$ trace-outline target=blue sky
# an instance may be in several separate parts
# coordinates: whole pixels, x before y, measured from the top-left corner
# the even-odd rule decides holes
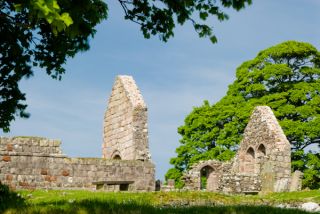
[[[108,0],[109,10],[109,18],[98,26],[96,35],[91,42],[91,48],[88,52],[78,54],[75,58],[69,59],[66,65],[66,73],[61,82],[50,79],[43,70],[36,70],[33,78],[21,81],[21,88],[27,95],[28,111],[32,116],[28,119],[18,119],[12,123],[11,132],[7,134],[0,132],[1,136],[41,136],[61,140],[64,153],[72,157],[101,157],[103,116],[115,77],[121,74],[132,75],[136,81],[148,106],[149,116],[149,143],[153,160],[156,165],[156,177],[162,179],[166,171],[170,168],[169,159],[175,155],[175,150],[179,145],[179,136],[177,132],[177,127],[183,124],[185,116],[190,113],[193,107],[201,105],[205,99],[212,103],[216,102],[226,93],[228,85],[232,83],[235,77],[235,70],[242,62],[254,58],[259,51],[287,40],[294,40],[308,42],[320,49],[320,30],[319,26],[320,14],[320,0],[254,0],[251,6],[239,12],[229,11],[230,20],[220,23],[213,19],[208,21],[214,26],[214,31],[218,38],[218,44],[211,44],[208,39],[199,39],[190,24],[175,28],[175,37],[163,44],[157,37],[148,40],[144,39],[137,25],[123,19],[123,12],[118,2],[113,0]]]

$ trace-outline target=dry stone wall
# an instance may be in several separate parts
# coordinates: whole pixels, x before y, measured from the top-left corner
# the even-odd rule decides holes
[[[104,119],[104,134],[103,153],[103,157],[109,159],[136,160],[150,160],[150,155],[148,145],[147,111],[147,107],[135,82],[131,76],[118,76],[112,89],[112,92],[108,104]]]
[[[208,191],[230,193],[250,193],[259,192],[261,189],[261,185],[259,177],[256,175],[244,175],[232,173],[231,169],[232,169],[233,162],[222,162],[214,160],[209,160],[207,161],[202,161],[192,167],[184,177],[184,180],[186,184],[185,189],[194,191],[197,190],[204,189]],[[206,175],[207,183],[205,187],[201,187],[201,179],[204,168],[206,170],[210,169],[209,170],[209,174]]]
[[[27,137],[17,138],[0,138],[0,181],[15,189],[86,189],[93,190],[97,188],[96,182],[102,181],[105,182],[111,182],[111,184],[130,183],[127,190],[136,191],[153,191],[155,187],[154,178],[154,165],[149,161],[145,161],[133,160],[129,161],[119,160],[110,160],[99,158],[69,158],[62,154],[60,146],[61,142],[56,140],[51,140],[43,138]],[[108,185],[113,187],[113,190],[119,190],[119,185]]]
[[[229,193],[236,193],[253,194],[261,191],[261,182],[258,176],[256,175],[248,175],[232,174],[228,173],[230,174],[223,174],[221,177],[220,183],[223,185],[219,185],[218,191],[220,192]]]

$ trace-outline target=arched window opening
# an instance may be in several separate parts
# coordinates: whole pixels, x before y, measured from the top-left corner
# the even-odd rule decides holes
[[[111,159],[117,160],[121,160],[121,156],[119,151],[117,150],[115,151],[114,151],[111,157],[113,157]]]
[[[254,170],[255,164],[255,153],[253,148],[251,146],[247,151],[245,156],[243,172],[248,173],[253,173],[256,171]]]
[[[261,172],[262,165],[263,165],[266,159],[265,160],[266,154],[266,146],[265,148],[264,144],[260,144],[257,149],[256,165],[256,172],[259,173]]]
[[[112,158],[115,160],[121,160],[121,159],[120,155],[116,155]]]
[[[264,145],[262,144],[260,144],[258,148],[258,151],[259,157],[267,155],[266,154],[266,149]]]
[[[253,148],[251,146],[247,151],[246,155],[246,159],[251,161],[251,160],[255,158],[255,153]]]

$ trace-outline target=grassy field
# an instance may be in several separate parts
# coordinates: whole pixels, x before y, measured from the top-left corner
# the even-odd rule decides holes
[[[320,203],[320,190],[288,193],[280,193],[261,196],[227,195],[215,193],[201,192],[170,192],[130,193],[126,192],[118,193],[93,192],[87,191],[56,191],[52,190],[48,191],[40,190],[34,191],[21,191],[14,193],[10,193],[0,204],[0,212],[9,214],[18,213],[77,213],[81,214],[102,213],[122,214],[159,213],[215,213],[220,214],[224,213],[239,214],[250,213],[268,214],[273,213],[296,214],[307,213],[299,210],[275,208],[275,206],[282,204],[283,205],[289,204],[292,206],[296,206],[302,203],[311,201]]]

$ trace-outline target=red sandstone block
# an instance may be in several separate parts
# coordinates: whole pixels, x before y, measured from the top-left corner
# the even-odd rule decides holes
[[[36,188],[36,184],[34,183],[30,183],[32,184],[29,184],[26,188],[30,190],[35,190]]]
[[[6,175],[6,180],[8,181],[12,181],[13,177],[11,174],[7,174],[9,175]]]
[[[7,144],[7,151],[13,151],[13,145],[11,144]]]
[[[3,161],[7,162],[11,161],[11,157],[9,156],[3,156],[2,159]]]
[[[20,180],[19,185],[19,186],[24,187],[28,187],[30,185],[26,182],[21,182]]]
[[[47,175],[48,174],[48,170],[46,169],[41,169],[41,170],[40,174],[43,175]]]
[[[57,180],[56,176],[52,176],[49,175],[45,176],[45,181],[52,182],[53,182]]]
[[[62,173],[63,176],[69,176],[70,174],[68,170],[63,170]]]

